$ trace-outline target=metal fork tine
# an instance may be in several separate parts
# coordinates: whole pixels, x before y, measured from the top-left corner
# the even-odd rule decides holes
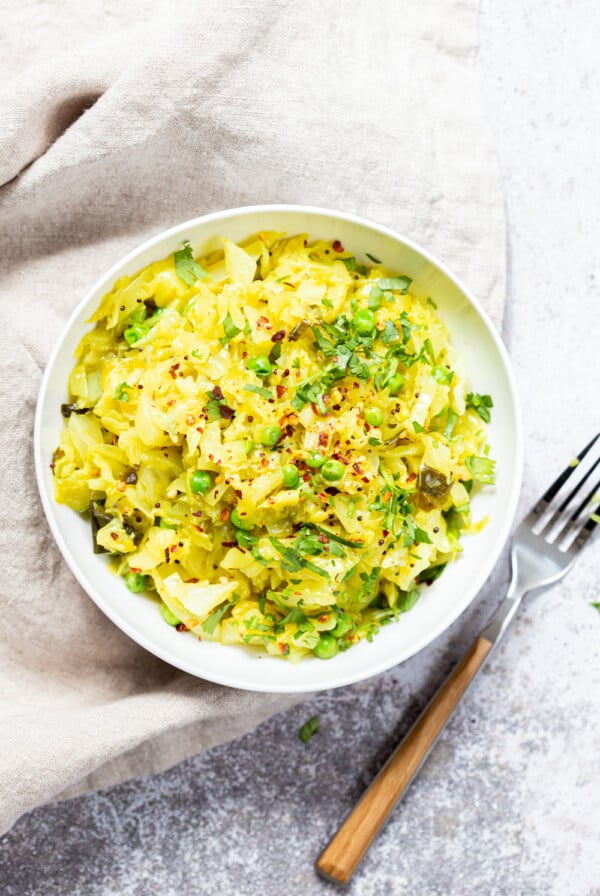
[[[571,554],[578,554],[582,549],[590,537],[592,533],[600,521],[600,502],[594,509],[584,526],[580,530],[578,534],[569,547],[568,550]]]
[[[548,534],[559,521],[564,511],[586,482],[600,463],[600,456],[571,491],[546,523],[540,533]],[[587,504],[591,501],[597,489],[595,489],[584,500],[571,517],[569,522],[573,522],[579,515]]]
[[[576,459],[577,463],[571,462],[546,491],[533,508],[524,521],[529,525],[533,525],[539,518],[547,508],[549,504],[591,449],[600,437],[600,432],[581,450]]]

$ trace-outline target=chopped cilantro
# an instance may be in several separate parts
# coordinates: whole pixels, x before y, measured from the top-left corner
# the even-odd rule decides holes
[[[431,362],[432,366],[436,364],[436,359],[432,344],[430,338],[425,338],[423,345],[424,354],[425,353]]]
[[[377,284],[381,290],[401,291],[402,295],[406,293],[413,279],[403,276],[399,277],[383,278],[379,279]]]
[[[319,721],[317,716],[312,716],[307,722],[303,724],[299,730],[299,736],[301,741],[306,744],[319,730]]]
[[[401,612],[407,612],[414,606],[420,597],[420,593],[418,588],[414,588],[401,594],[396,604],[396,609]]]
[[[421,433],[425,431],[425,428],[417,421],[412,421],[413,428],[415,433]]]
[[[426,584],[430,585],[442,575],[448,563],[443,563],[438,565],[430,567],[426,570],[419,574],[419,579],[420,583]]]
[[[434,378],[439,384],[448,385],[451,383],[454,377],[454,372],[446,367],[444,366],[435,366],[432,371],[432,374]]]
[[[176,273],[179,278],[188,285],[192,285],[196,280],[209,278],[207,272],[203,269],[201,265],[194,260],[191,246],[188,240],[184,240],[184,249],[179,250],[174,253],[174,260]]]
[[[295,572],[304,568],[308,569],[325,578],[329,579],[330,577],[326,570],[322,569],[303,558],[295,548],[285,546],[284,544],[274,537],[270,537],[270,541],[279,553],[281,557],[280,563],[283,568],[289,571]]]
[[[202,629],[209,634],[213,633],[217,625],[231,606],[232,606],[232,602],[227,602],[215,610],[214,610],[202,624]]]
[[[275,396],[267,389],[263,387],[256,385],[251,384],[247,384],[242,388],[246,391],[254,393],[259,395],[267,399],[271,399]]]
[[[600,602],[591,602],[591,606],[593,606],[599,613],[600,611]]]
[[[340,259],[344,264],[346,268],[350,273],[355,271],[362,276],[366,276],[367,271],[364,265],[359,265],[357,262],[355,256]]]
[[[375,264],[382,264],[381,260],[376,257],[370,253],[366,252],[366,256]]]
[[[481,419],[485,422],[490,424],[491,418],[490,410],[493,406],[493,401],[490,395],[487,394],[483,395],[476,393],[469,393],[467,396],[466,403],[467,407],[474,409]]]
[[[474,480],[487,484],[493,484],[495,480],[495,461],[489,458],[471,455],[465,458],[465,464],[472,474]]]
[[[388,345],[399,340],[400,339],[400,335],[397,328],[394,323],[390,320],[386,320],[383,332],[382,331],[381,338],[382,342],[386,345]]]
[[[242,332],[240,328],[236,326],[228,311],[222,323],[225,335],[218,340],[224,345],[228,344],[235,336]]]
[[[379,287],[375,285],[371,290],[368,300],[368,307],[372,310],[377,310],[381,307],[383,295],[382,291]]]

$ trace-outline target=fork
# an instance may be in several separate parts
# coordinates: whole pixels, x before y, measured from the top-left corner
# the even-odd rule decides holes
[[[600,463],[600,454],[594,462],[592,449],[600,437],[599,432],[550,486],[516,530],[511,543],[511,582],[506,596],[486,626],[428,704],[316,861],[315,868],[321,876],[333,883],[347,884],[378,833],[417,775],[467,689],[508,627],[527,592],[551,585],[563,577],[570,569],[600,520],[600,481],[573,510],[573,501]],[[574,485],[569,491],[565,486],[569,481]]]

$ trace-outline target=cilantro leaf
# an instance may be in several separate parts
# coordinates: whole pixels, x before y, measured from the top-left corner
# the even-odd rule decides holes
[[[235,336],[242,332],[240,328],[236,326],[229,312],[228,311],[223,321],[221,322],[224,330],[225,336],[220,338],[219,341],[224,345],[228,344]]]
[[[591,602],[591,606],[593,606],[599,613],[600,611],[600,602]]]
[[[429,359],[432,366],[436,364],[436,359],[432,344],[430,338],[425,338],[423,345],[423,350]]]
[[[489,458],[478,456],[469,456],[464,460],[467,467],[472,474],[474,480],[487,484],[494,484],[495,480],[495,461]]]
[[[124,402],[128,402],[130,399],[130,395],[129,393],[132,388],[127,382],[122,382],[116,389],[113,396],[114,400]]]
[[[448,563],[443,563],[438,565],[430,567],[418,575],[420,583],[430,585],[442,575]]]
[[[388,345],[399,340],[400,339],[400,335],[394,323],[390,320],[386,320],[383,332],[381,334],[381,339],[384,344]]]
[[[259,395],[267,399],[271,399],[275,396],[267,389],[263,387],[257,385],[251,384],[247,384],[242,388],[246,391],[254,393]]]
[[[232,602],[227,602],[219,607],[210,614],[202,624],[203,630],[209,634],[213,633],[216,627],[228,610],[233,604]]]
[[[420,592],[418,588],[414,588],[400,595],[396,604],[396,609],[401,612],[408,612],[416,603],[420,596]]]
[[[176,273],[179,278],[188,285],[192,285],[197,279],[207,279],[209,276],[199,263],[194,260],[191,246],[188,240],[184,240],[184,249],[179,250],[174,253],[174,260]]]
[[[413,428],[415,433],[421,433],[425,431],[425,428],[417,421],[412,421]]]
[[[486,394],[484,395],[476,393],[468,393],[466,400],[466,406],[474,409],[481,419],[486,423],[490,423],[491,419],[491,415],[490,410],[493,406],[493,401],[490,395]]]
[[[355,271],[361,275],[366,277],[367,271],[364,265],[359,265],[356,260],[357,259],[353,256],[349,257],[340,259],[344,264],[346,268],[349,272]]]
[[[370,253],[366,252],[366,256],[375,264],[382,264],[381,260],[376,257]]]
[[[372,289],[369,295],[368,302],[368,307],[373,310],[376,310],[380,308],[382,303],[383,293],[381,289],[376,285]]]
[[[382,278],[378,280],[377,284],[381,290],[386,290],[399,291],[403,294],[407,293],[408,288],[412,282],[412,279],[405,276],[399,276],[401,277]]]
[[[319,730],[319,721],[317,716],[312,716],[307,722],[303,724],[299,730],[299,736],[301,741],[306,744]]]
[[[448,385],[451,383],[454,377],[454,372],[446,367],[444,366],[435,366],[432,371],[432,374],[434,378],[439,384]]]

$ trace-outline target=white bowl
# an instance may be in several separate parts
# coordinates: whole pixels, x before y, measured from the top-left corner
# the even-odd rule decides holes
[[[485,312],[460,281],[446,267],[410,240],[355,216],[309,207],[274,205],[227,210],[185,222],[150,239],[114,265],[88,292],[67,323],[64,333],[51,356],[43,378],[35,419],[35,463],[39,490],[49,526],[64,557],[78,581],[100,609],[134,641],[172,665],[197,676],[232,687],[269,692],[302,692],[342,686],[376,675],[417,653],[447,628],[471,602],[488,577],[507,538],[517,502],[522,474],[522,425],[515,384],[507,353]],[[494,406],[489,434],[492,455],[497,461],[496,487],[486,487],[473,502],[475,519],[489,514],[489,523],[479,535],[464,538],[464,552],[431,587],[425,588],[419,602],[395,624],[383,627],[372,643],[364,641],[327,661],[309,657],[296,665],[237,646],[224,646],[181,633],[164,623],[154,600],[128,592],[123,581],[109,570],[105,556],[93,554],[88,521],[54,500],[50,461],[63,424],[59,406],[68,399],[67,382],[76,345],[89,326],[85,322],[118,277],[134,272],[180,248],[183,239],[189,239],[196,254],[218,249],[220,236],[238,241],[262,229],[309,234],[310,238],[338,239],[363,262],[367,251],[379,259],[391,270],[413,277],[412,289],[435,299],[441,317],[448,325],[454,343],[466,357],[473,390],[493,395]]]

